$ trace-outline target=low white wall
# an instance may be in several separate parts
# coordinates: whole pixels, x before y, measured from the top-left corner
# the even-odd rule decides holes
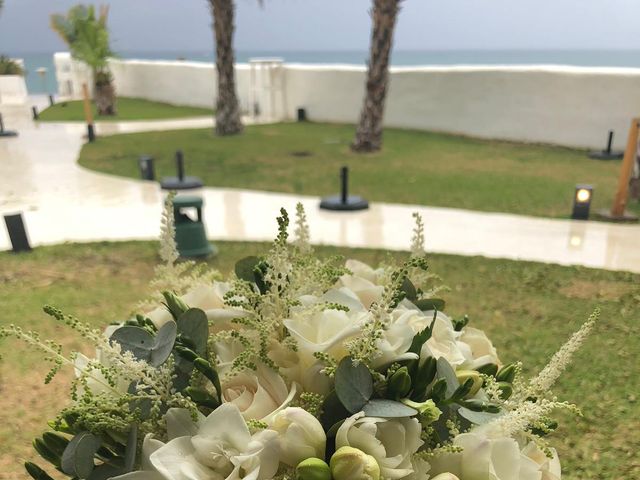
[[[615,148],[624,148],[631,119],[640,114],[640,69],[539,66],[481,66],[459,67],[437,67],[392,68],[390,88],[384,123],[389,126],[456,133],[479,137],[593,148],[604,147],[608,129],[616,130]],[[305,107],[310,120],[334,122],[354,122],[358,119],[364,93],[365,69],[358,66],[285,64],[278,74],[279,91],[275,107],[281,119],[295,119],[297,107]],[[214,106],[215,87],[215,65],[198,62],[128,60],[113,60],[111,65],[119,95],[151,99],[170,103],[206,107]],[[251,93],[249,65],[238,64],[236,68],[238,93],[243,111],[248,112],[255,101],[264,109],[268,95],[259,84]]]
[[[616,132],[615,148],[624,148],[631,119],[640,115],[640,69],[585,68],[546,66],[516,67],[446,67],[392,68],[390,87],[384,122],[389,126],[456,133],[479,137],[593,148],[604,147],[609,128]],[[309,119],[321,121],[357,122],[364,93],[365,69],[352,66],[329,66],[287,65],[287,92],[291,119],[297,106],[307,107]]]
[[[28,93],[24,76],[20,75],[0,75],[0,104],[11,105],[18,105],[25,104],[28,99]],[[21,59],[13,59],[14,61],[24,69],[24,61]]]

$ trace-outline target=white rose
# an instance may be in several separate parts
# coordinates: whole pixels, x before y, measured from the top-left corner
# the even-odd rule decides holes
[[[266,430],[252,436],[238,409],[233,405],[225,404],[213,411],[201,424],[196,435],[179,437],[170,441],[150,455],[150,464],[166,480],[200,479],[205,480],[236,480],[243,479],[260,480],[272,478],[277,471],[279,463],[277,447],[277,432]]]
[[[224,296],[231,288],[229,283],[223,282],[214,282],[212,286],[206,285],[200,285],[179,298],[189,307],[192,308],[198,308],[204,311],[208,318],[213,324],[213,332],[229,326],[228,322],[233,319],[244,316],[246,313],[239,309],[231,308],[225,305],[224,300]],[[170,312],[163,306],[145,314],[154,324],[159,329],[168,321],[172,319]]]
[[[561,480],[561,467],[559,458],[555,449],[553,448],[550,449],[552,456],[550,459],[534,442],[528,442],[522,450],[522,454],[534,461],[539,465],[539,469],[542,475],[540,480]]]
[[[498,357],[497,352],[491,342],[483,331],[472,327],[466,327],[462,329],[458,344],[462,344],[462,350],[466,359],[464,365],[465,368],[474,369],[489,363],[500,365],[500,361]]]
[[[464,363],[465,357],[460,345],[457,341],[461,332],[456,332],[450,319],[443,312],[438,312],[436,318],[433,330],[432,335],[423,346],[421,353],[421,358],[425,358],[430,355],[436,358],[444,357],[454,368]],[[433,313],[428,311],[425,315],[430,325],[433,320]]]
[[[364,417],[364,413],[360,412],[346,419],[336,434],[336,449],[345,446],[354,447],[375,458],[380,468],[382,478],[395,480],[407,477],[412,479],[418,467],[412,461],[413,455],[424,442],[420,439],[421,427],[417,419],[413,418],[403,418],[385,419],[373,417]],[[424,471],[421,464],[419,470]]]
[[[559,480],[559,464],[557,470],[549,464],[540,464],[522,452],[517,441],[511,438],[503,437],[488,437],[481,433],[471,432],[460,434],[454,438],[453,444],[462,448],[460,453],[449,453],[438,455],[431,460],[431,470],[432,474],[445,473],[451,473],[465,480],[542,480]],[[542,476],[543,468],[547,476]],[[550,476],[557,472],[558,476]]]
[[[291,318],[284,321],[284,325],[297,343],[300,357],[307,367],[317,362],[313,354],[317,352],[323,352],[332,356],[338,361],[348,355],[345,342],[357,335],[361,329],[361,325],[366,322],[370,314],[364,311],[347,311],[328,309],[311,315],[307,309],[292,309]]]
[[[422,312],[414,310],[410,310],[402,308],[397,308],[391,314],[391,319],[389,327],[384,332],[382,338],[378,341],[377,348],[378,354],[372,363],[372,368],[378,368],[391,363],[411,359],[415,359],[419,356],[407,352],[411,345],[413,338],[420,328],[416,328],[416,319],[423,316]]]
[[[270,345],[269,356],[279,367],[281,374],[291,382],[294,382],[301,386],[302,390],[306,392],[312,392],[324,395],[328,394],[332,387],[332,381],[323,371],[325,367],[324,363],[317,361],[309,365],[309,359],[307,356],[303,362],[298,352],[292,350],[287,346],[280,343]]]
[[[264,421],[268,421],[270,417],[282,409],[288,406],[295,396],[298,387],[293,383],[290,390],[281,376],[275,370],[263,365],[258,365],[257,371],[247,370],[222,380],[222,398],[224,403],[232,404],[237,407],[243,417],[248,420],[253,419]]]
[[[270,422],[269,428],[279,433],[280,461],[292,467],[296,467],[300,462],[309,458],[317,458],[324,459],[326,444],[326,435],[322,426],[316,418],[302,408],[289,407],[277,413]]]
[[[384,273],[382,269],[374,270],[367,265],[356,260],[347,260],[345,266],[353,273],[342,276],[338,282],[338,286],[345,287],[354,292],[366,308],[370,308],[373,303],[381,300],[385,288],[380,284]]]

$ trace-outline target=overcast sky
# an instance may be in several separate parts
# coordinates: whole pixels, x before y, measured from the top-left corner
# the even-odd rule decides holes
[[[405,0],[399,19],[395,45],[399,49],[628,49],[640,48],[640,0]],[[258,8],[256,0],[237,0],[237,28],[235,41],[237,50],[361,50],[367,48],[370,23],[368,12],[372,0],[265,0],[265,8]],[[209,50],[213,47],[207,0],[111,0],[102,2],[111,4],[110,25],[115,51],[162,51]],[[5,0],[5,8],[0,20],[0,50],[18,52],[55,51],[64,47],[48,26],[48,15],[53,12],[64,12],[79,0]]]

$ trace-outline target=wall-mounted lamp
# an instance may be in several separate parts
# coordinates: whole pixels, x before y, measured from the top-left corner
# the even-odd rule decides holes
[[[572,214],[570,218],[578,220],[588,220],[593,193],[593,187],[590,185],[577,185],[575,190]]]

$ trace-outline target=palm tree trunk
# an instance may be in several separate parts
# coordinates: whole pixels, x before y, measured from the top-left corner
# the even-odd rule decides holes
[[[389,77],[388,67],[393,40],[393,36],[400,0],[374,0],[372,12],[373,25],[370,48],[365,97],[359,123],[354,141],[351,146],[353,151],[362,152],[370,152],[380,150],[382,146],[383,116]]]
[[[116,115],[116,96],[111,74],[108,72],[94,72],[94,102],[96,105],[97,114],[101,116],[111,116]]]
[[[213,17],[213,25],[216,47],[216,64],[218,79],[218,91],[215,116],[216,120],[215,132],[219,135],[233,135],[241,132],[243,127],[241,121],[238,101],[235,86],[235,72],[233,43],[234,23],[234,0],[209,0],[211,10]]]

